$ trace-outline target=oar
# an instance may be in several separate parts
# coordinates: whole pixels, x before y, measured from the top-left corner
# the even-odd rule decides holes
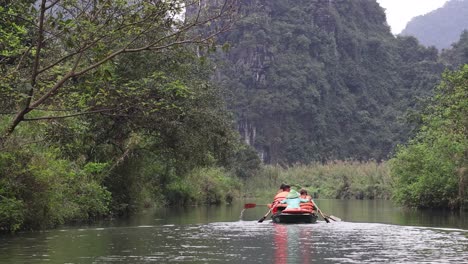
[[[314,204],[317,209],[317,210],[324,220],[328,223],[330,223],[329,219],[325,216],[315,202],[314,200]]]
[[[271,207],[268,212],[261,218],[258,220],[258,223],[262,223],[267,217],[270,213],[271,213],[272,209]]]
[[[323,214],[321,210],[317,207],[317,209],[319,213],[322,217],[327,223],[330,223],[330,220]]]
[[[261,218],[258,220],[258,223],[262,223],[267,217],[270,213],[271,213],[272,209],[276,207],[277,203],[274,203],[267,213]]]
[[[341,219],[335,216],[331,215],[330,216],[326,215],[325,214],[326,217],[334,221],[339,221],[337,222],[343,221]]]
[[[268,204],[262,204],[248,203],[249,204],[244,204],[244,209],[256,208],[254,207],[258,206],[268,206]]]

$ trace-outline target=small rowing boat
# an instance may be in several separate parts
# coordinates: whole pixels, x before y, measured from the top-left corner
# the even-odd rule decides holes
[[[285,209],[276,213],[272,215],[272,221],[275,223],[316,223],[318,217],[317,214],[308,210],[297,208],[293,208],[295,209]]]

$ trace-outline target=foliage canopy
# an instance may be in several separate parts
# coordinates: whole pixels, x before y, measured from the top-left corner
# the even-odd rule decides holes
[[[360,160],[386,160],[397,143],[405,141],[412,132],[412,126],[408,126],[401,118],[407,110],[417,108],[418,98],[430,95],[444,68],[439,61],[436,48],[425,48],[413,37],[394,37],[390,32],[383,9],[374,1],[361,0],[351,1],[254,0],[241,2],[240,12],[242,16],[233,29],[222,36],[222,40],[230,43],[230,53],[219,55],[218,81],[230,91],[226,97],[230,108],[236,114],[239,130],[246,141],[258,150],[266,163],[277,164],[307,163],[313,161],[322,161],[351,159]]]
[[[392,172],[397,182],[395,196],[398,201],[408,206],[423,207],[447,207],[456,208],[460,207],[468,201],[468,106],[468,65],[465,65],[460,71],[444,73],[444,78],[430,104],[422,114],[422,124],[415,138],[405,146],[401,146],[392,162]]]

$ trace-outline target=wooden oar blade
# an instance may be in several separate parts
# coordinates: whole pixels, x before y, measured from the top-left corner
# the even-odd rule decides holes
[[[256,206],[256,204],[254,203],[249,203],[244,205],[244,209],[255,208]]]
[[[328,223],[330,223],[329,219],[328,218],[325,214],[323,214],[321,210],[317,207],[317,210],[324,220]]]
[[[331,219],[334,221],[339,221],[337,222],[343,221],[341,219],[335,216],[332,215],[327,217]]]
[[[261,223],[267,218],[267,216],[271,213],[272,209],[271,207],[268,212],[260,219],[259,218],[258,222]]]

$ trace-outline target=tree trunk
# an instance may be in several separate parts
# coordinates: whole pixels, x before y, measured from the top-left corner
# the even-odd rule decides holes
[[[458,194],[460,205],[459,203],[460,208],[460,212],[463,212],[466,208],[465,209],[466,204],[465,203],[467,199],[467,195],[466,190],[468,186],[468,171],[466,167],[463,167],[458,170],[459,178],[459,189]]]

